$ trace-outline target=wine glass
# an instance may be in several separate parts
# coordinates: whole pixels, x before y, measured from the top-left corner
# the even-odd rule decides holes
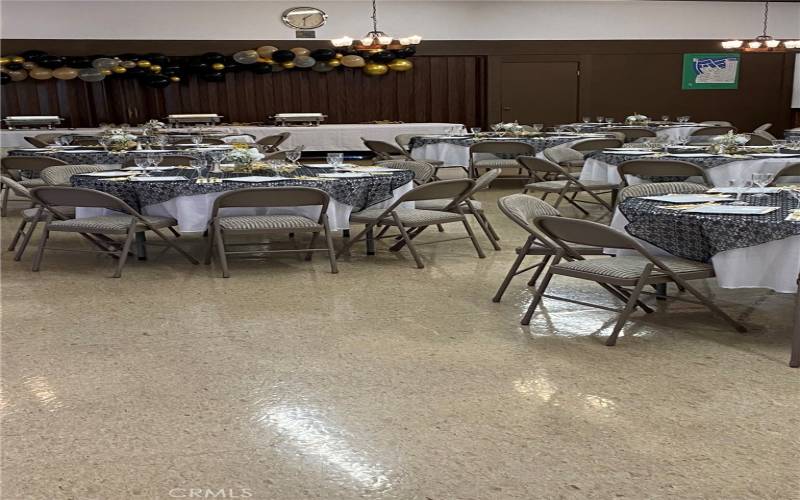
[[[605,117],[605,122],[609,125],[611,125],[615,121],[613,117]]]
[[[596,122],[601,124],[605,122],[605,117],[601,115],[598,115],[596,118]]]
[[[212,163],[212,168],[211,172],[217,173],[221,172],[220,165],[223,159],[225,158],[226,154],[224,150],[218,150],[210,150],[207,154]]]
[[[786,146],[788,142],[787,140],[779,139],[775,139],[771,141],[771,142],[777,153],[780,153],[782,148]]]
[[[759,172],[754,172],[751,177],[752,183],[762,189],[762,192],[757,193],[752,197],[756,198],[760,198],[767,197],[766,193],[763,192],[764,188],[772,181],[773,177],[773,173]]]
[[[591,121],[591,117],[587,116],[583,116],[582,118],[582,122],[585,124],[589,124]]]
[[[286,157],[291,163],[296,164],[299,159],[301,156],[301,148],[298,147],[293,149],[286,152]]]
[[[105,136],[101,136],[100,138],[99,136],[98,142],[103,148],[106,151],[108,151],[108,141]]]
[[[166,136],[162,135],[157,135],[153,140],[154,144],[161,149],[162,149],[166,146],[167,142],[167,140]]]
[[[481,130],[481,128],[479,127],[472,127],[471,126],[470,131],[473,135],[476,135],[480,134]]]
[[[750,181],[745,180],[737,178],[733,178],[729,180],[729,186],[735,190],[736,196],[736,200],[729,205],[739,206],[748,205],[748,203],[742,200],[742,196],[747,189],[752,185]]]
[[[202,170],[207,166],[206,160],[202,158],[195,158],[190,161],[190,167],[196,171],[196,178],[199,179],[202,177]]]
[[[662,121],[665,122],[669,122],[670,118],[670,116],[668,115],[662,115],[661,118]]]
[[[537,124],[532,124],[532,129],[533,127],[534,132],[540,132],[544,127],[544,125],[539,123],[535,123]]]

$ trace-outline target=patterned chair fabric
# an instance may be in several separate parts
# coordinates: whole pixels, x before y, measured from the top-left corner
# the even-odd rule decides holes
[[[584,189],[568,180],[555,180],[551,181],[535,182],[527,184],[525,188],[532,191],[559,192],[565,189],[569,192],[579,191],[583,191]],[[580,182],[588,190],[598,190],[602,191],[616,189],[618,185],[602,181],[592,180],[584,180]]]
[[[22,210],[22,217],[25,222],[33,222],[37,220],[37,215],[39,212],[39,207],[35,207]],[[75,211],[74,207],[65,207],[57,206],[52,208],[66,217],[75,217]],[[53,215],[46,209],[38,219],[40,221],[49,220]]]
[[[127,234],[131,222],[132,216],[128,215],[110,215],[51,222],[48,226],[48,230],[52,231],[71,232],[77,232],[93,234]],[[174,219],[169,217],[153,216],[145,216],[143,217],[152,227],[159,228],[165,228],[175,226],[179,223]],[[146,227],[141,222],[137,222],[136,231],[145,231]]]
[[[322,229],[322,225],[312,220],[302,216],[292,215],[253,215],[251,216],[237,216],[219,217],[219,224],[222,230],[227,231],[279,230],[284,231],[288,231],[304,229]]]
[[[423,184],[429,181],[433,176],[435,169],[433,165],[425,161],[403,160],[385,160],[376,162],[376,165],[389,168],[408,170],[414,172],[414,181],[419,184]]]
[[[454,214],[447,212],[433,210],[413,209],[397,209],[396,211],[402,224],[408,227],[423,226],[441,224],[452,222],[460,222],[464,218],[459,214]],[[380,216],[385,212],[385,209],[377,208],[372,209],[367,209],[351,215],[351,221],[358,223],[368,223],[377,221]],[[390,216],[383,218],[384,221],[393,223],[394,219]]]
[[[663,183],[647,183],[631,185],[621,189],[618,195],[618,201],[621,203],[629,198],[648,196],[656,196],[670,194],[695,194],[704,193],[709,189],[705,186],[700,184],[689,182],[665,182]]]
[[[42,185],[57,185],[70,186],[70,178],[74,175],[113,169],[115,167],[100,165],[57,165],[42,170],[41,174]]]
[[[625,280],[637,280],[643,273],[646,265],[652,262],[649,258],[638,256],[620,256],[612,259],[577,260],[569,262],[562,262],[553,266],[554,270],[564,271],[565,273],[587,273],[614,279]],[[692,274],[694,279],[700,275],[705,275],[709,277],[714,276],[713,265],[674,257],[664,256],[659,259],[677,274]],[[652,277],[666,276],[666,273],[655,267],[651,273]]]

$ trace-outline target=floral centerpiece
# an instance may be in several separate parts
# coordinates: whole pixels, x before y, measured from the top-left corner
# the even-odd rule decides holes
[[[139,145],[136,140],[136,136],[123,129],[106,129],[100,137],[100,142],[104,147],[113,152],[122,152],[134,149],[136,149]]]
[[[266,156],[257,150],[259,149],[249,147],[245,144],[237,144],[226,154],[226,161],[232,163],[239,168],[248,167],[255,162],[262,159]]]
[[[516,136],[534,135],[538,133],[536,129],[531,130],[531,127],[527,128],[516,121],[514,122],[507,122],[509,123],[502,122],[492,125],[491,127],[493,131],[504,134],[510,134]]]
[[[633,113],[635,114],[625,117],[625,125],[641,125],[639,126],[647,125],[650,121],[649,117],[638,113]]]
[[[142,132],[144,136],[155,136],[161,133],[162,130],[167,128],[166,124],[157,120],[153,119],[148,121],[142,125]]]
[[[720,154],[734,154],[738,152],[740,148],[749,142],[750,138],[747,134],[734,134],[733,131],[729,131],[726,135],[715,136],[712,140],[712,144],[709,148],[709,152]]]

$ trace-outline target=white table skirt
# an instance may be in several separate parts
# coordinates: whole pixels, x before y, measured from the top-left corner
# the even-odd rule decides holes
[[[151,215],[173,217],[178,221],[178,227],[181,232],[204,232],[210,218],[214,201],[224,192],[217,192],[198,195],[177,197],[162,203],[146,206],[143,211],[145,215]],[[231,216],[236,215],[301,215],[316,220],[319,216],[319,206],[315,207],[235,208],[221,209],[221,215]],[[327,213],[331,230],[340,230],[349,229],[349,220],[353,207],[331,199],[329,204]],[[404,194],[413,188],[413,181],[394,190],[391,199],[374,205],[369,208],[386,208]],[[110,213],[107,209],[79,207],[76,211],[76,217],[82,218],[106,215]],[[413,202],[401,204],[407,208],[413,208]]]
[[[730,181],[735,179],[739,182],[750,180],[752,173],[762,172],[775,174],[788,165],[799,162],[800,158],[767,158],[736,161],[709,168],[705,170],[710,182],[716,187],[722,187],[729,186]],[[585,163],[581,172],[580,180],[587,180],[600,181],[617,184],[621,182],[616,166],[589,157]],[[629,183],[634,184],[642,182],[640,179],[630,178]],[[691,162],[691,158],[683,159]],[[641,159],[647,159],[646,155]]]
[[[443,161],[445,166],[452,166],[454,165],[467,167],[469,164],[469,146],[460,145],[446,142],[426,144],[413,149],[411,155],[414,159],[423,160],[438,160]],[[475,159],[480,160],[496,158],[496,155],[485,153],[476,153]],[[565,147],[569,147],[575,142],[585,138],[577,138],[577,140],[553,146],[553,148]],[[544,159],[544,153],[541,151],[536,154],[536,157]]]
[[[403,123],[399,124],[330,124],[313,127],[238,126],[227,125],[218,127],[205,128],[203,130],[233,134],[250,134],[255,136],[257,140],[270,135],[286,132],[291,134],[288,140],[281,145],[281,149],[290,149],[301,145],[310,151],[367,151],[360,138],[370,139],[394,143],[396,136],[400,134],[432,135],[439,134],[461,134],[466,131],[462,124],[448,123]],[[33,136],[44,133],[54,133],[92,135],[100,134],[101,128],[77,128],[79,129],[29,130],[0,130],[0,145],[4,148],[17,148],[31,146],[24,140],[24,136]],[[186,132],[190,133],[193,129],[187,127]]]
[[[711,262],[714,268],[718,285],[723,288],[766,288],[781,293],[798,293],[797,277],[800,272],[800,236],[794,236],[758,245],[724,251],[713,256]],[[628,221],[624,215],[616,209],[610,226],[624,232]],[[662,249],[641,240],[637,239],[647,250],[657,255],[670,255]],[[607,249],[605,253],[615,255],[631,254],[632,251]]]

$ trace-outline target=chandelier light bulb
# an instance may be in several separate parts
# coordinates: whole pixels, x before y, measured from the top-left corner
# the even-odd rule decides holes
[[[761,42],[757,41],[751,41],[747,43],[748,47],[752,49],[756,49],[761,47]]]
[[[781,42],[779,41],[781,40],[767,40],[765,43],[768,48],[775,48],[779,46]]]
[[[373,41],[373,37],[372,36],[368,36],[363,38],[360,40],[361,45],[368,46],[372,45]]]
[[[418,44],[422,41],[422,37],[418,35],[413,35],[409,37],[408,38],[409,42],[414,45]]]
[[[385,36],[379,36],[378,38],[378,42],[382,45],[388,45],[392,42],[393,38],[394,37],[387,35],[383,35]]]

